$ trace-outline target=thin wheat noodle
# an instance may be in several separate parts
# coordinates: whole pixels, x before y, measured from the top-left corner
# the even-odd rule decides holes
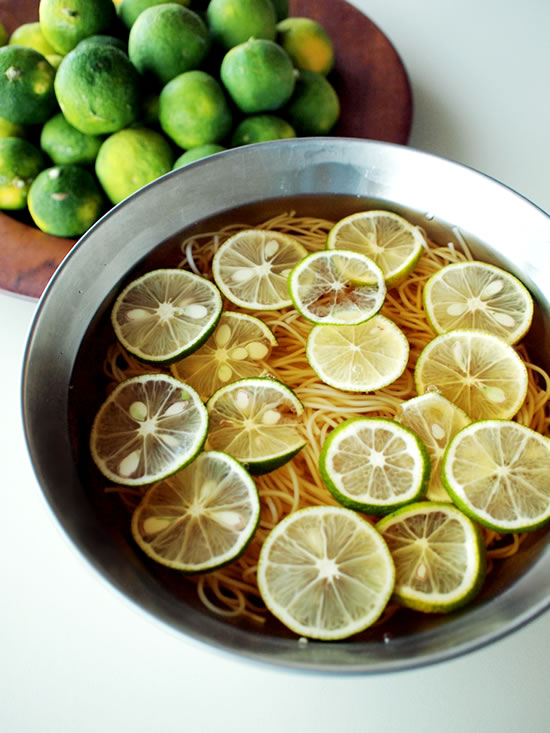
[[[443,246],[430,243],[412,274],[402,284],[388,292],[381,312],[396,323],[406,333],[410,347],[409,363],[403,375],[388,387],[370,394],[342,392],[322,383],[309,366],[305,352],[306,340],[312,326],[293,309],[277,312],[252,313],[272,329],[278,342],[265,366],[267,372],[292,388],[304,406],[303,432],[306,445],[293,460],[272,473],[256,478],[262,506],[260,525],[245,554],[233,564],[219,571],[190,579],[196,583],[198,597],[210,611],[226,616],[244,615],[260,624],[266,615],[256,584],[256,569],[260,548],[269,531],[286,515],[302,507],[319,504],[337,504],[322,482],[318,468],[318,459],[322,444],[332,429],[346,418],[362,415],[394,417],[402,402],[415,396],[413,372],[419,353],[434,336],[424,316],[421,290],[428,277],[448,263],[469,260],[472,256],[460,232],[454,229],[455,241]],[[530,362],[525,345],[516,347],[527,366],[529,378],[527,396],[515,419],[547,435],[550,423],[547,404],[550,397],[550,378],[544,370]],[[183,260],[179,265],[211,278],[210,264],[215,251],[233,234],[253,227],[248,223],[236,223],[219,230],[194,235],[182,243]],[[278,215],[263,223],[259,228],[278,231],[296,237],[309,252],[323,248],[333,222],[311,217],[300,217],[291,212]],[[153,370],[128,354],[116,343],[107,350],[103,369],[113,385],[126,378]],[[503,535],[484,529],[483,534],[487,548],[489,570],[496,562],[517,553],[524,535]],[[138,504],[140,493],[110,486],[109,491],[118,491],[129,512]],[[383,624],[396,610],[395,604],[389,604],[379,624]],[[225,308],[238,310],[228,302]]]

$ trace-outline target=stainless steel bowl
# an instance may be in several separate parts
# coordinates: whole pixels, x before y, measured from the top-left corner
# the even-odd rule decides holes
[[[397,211],[425,227],[432,238],[444,242],[466,240],[478,257],[499,264],[519,276],[531,291],[538,306],[528,341],[534,357],[550,370],[550,217],[512,190],[467,167],[405,147],[363,140],[319,138],[279,141],[227,151],[164,176],[117,206],[84,236],[61,265],[41,299],[32,326],[24,359],[23,408],[26,436],[37,479],[55,516],[77,549],[104,579],[151,617],[183,634],[248,659],[293,668],[335,672],[379,673],[430,664],[474,650],[514,631],[550,606],[550,549],[546,532],[532,534],[517,555],[490,576],[479,599],[463,611],[444,617],[398,614],[395,622],[382,631],[374,629],[350,641],[302,643],[274,622],[261,629],[240,622],[220,619],[204,611],[183,579],[175,590],[153,573],[113,515],[113,501],[92,488],[86,436],[90,411],[97,408],[101,363],[96,341],[107,338],[106,315],[120,283],[145,267],[152,267],[180,242],[182,231],[202,229],[212,219],[219,224],[240,217],[252,223],[291,206],[300,212],[335,217],[372,205]],[[76,410],[73,395],[79,394]]]

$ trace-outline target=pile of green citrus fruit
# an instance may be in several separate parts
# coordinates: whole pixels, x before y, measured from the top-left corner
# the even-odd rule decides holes
[[[36,227],[52,236],[80,237],[107,209],[174,168],[230,147],[291,137],[329,134],[341,114],[338,96],[328,76],[334,65],[334,48],[327,30],[310,18],[288,17],[288,0],[107,0],[39,0],[39,21],[22,24],[10,36],[0,22],[0,208],[24,220],[29,214]]]

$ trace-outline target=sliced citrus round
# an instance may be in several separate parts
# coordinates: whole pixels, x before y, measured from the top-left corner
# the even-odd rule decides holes
[[[329,249],[344,249],[359,252],[373,259],[379,266],[384,274],[388,289],[397,285],[413,270],[427,245],[425,237],[420,228],[393,212],[382,210],[371,210],[352,214],[337,222],[328,234],[327,245]]]
[[[401,375],[406,367],[409,354],[409,345],[406,337],[393,321],[378,313],[364,323],[356,325],[340,325],[336,326],[321,324],[316,325],[312,328],[308,337],[306,351],[309,363],[322,381],[338,389],[348,391],[369,392],[389,385]]]
[[[378,619],[386,606],[394,587],[395,571],[390,553],[380,534],[363,518],[355,512],[341,507],[317,506],[295,511],[276,525],[263,544],[258,561],[258,587],[266,606],[283,624],[296,633],[305,637],[326,640],[343,639],[366,629]]]
[[[453,438],[443,458],[442,469],[443,482],[454,501],[461,509],[481,524],[499,532],[520,532],[535,529],[550,520],[550,439],[533,430],[513,421],[497,420],[487,420],[473,423],[463,429]]]
[[[423,612],[442,613],[452,611],[470,601],[480,590],[485,575],[485,557],[484,546],[479,530],[471,520],[452,504],[422,501],[401,508],[380,520],[376,527],[388,545],[396,568],[396,579],[393,597],[403,605]]]
[[[385,281],[381,270],[370,258],[357,253],[338,250],[322,250],[308,255],[293,268],[289,276],[288,283],[289,292],[295,307],[306,319],[315,323],[340,324],[356,324],[366,321],[378,312],[382,306],[386,293]]]
[[[257,488],[252,478],[236,460],[224,453],[206,450],[181,471],[152,486],[144,496],[132,516],[131,528],[134,539],[147,555],[160,564],[191,574],[211,571],[234,561],[244,552],[254,534],[260,518],[260,503]]]
[[[533,300],[527,288],[514,276],[498,267],[480,261],[469,261],[450,264],[442,268],[428,279],[423,291],[424,306],[427,318],[434,331],[438,334],[461,328],[471,328],[480,329],[494,334],[511,345],[523,337],[530,327],[533,315]]]
[[[441,475],[441,463],[443,455],[449,442],[459,430],[469,424],[471,420],[465,412],[437,392],[430,392],[403,402],[395,417],[398,422],[412,430],[421,440],[430,456],[431,468],[430,478],[426,497],[433,501],[452,501],[443,485]]]
[[[422,498],[426,492],[430,473],[430,459],[422,442],[411,430],[392,420],[381,418],[355,417],[340,423],[329,435],[322,447],[319,462],[322,479],[333,496],[344,506],[367,514],[382,515],[393,511],[400,506]]]
[[[302,244],[290,236],[274,231],[252,229],[239,232],[223,243],[214,256],[212,266],[214,280],[226,298],[234,304],[244,308],[256,310],[273,310],[289,306],[293,303],[288,292],[287,282],[291,269],[308,254]]]
[[[214,284],[202,277],[181,269],[160,269],[151,271],[131,282],[119,295],[112,310],[111,320],[118,340],[128,351],[144,361],[159,363],[167,363],[179,359],[198,348],[208,337],[214,329],[222,313],[222,297]]]
[[[94,420],[91,432],[90,447],[93,459],[100,471],[110,480],[123,485],[141,485],[155,482],[179,470],[195,457],[204,443],[208,428],[208,415],[204,405],[195,391],[171,376],[160,374],[147,374],[128,379],[117,385],[101,406]]]
[[[258,376],[266,371],[266,361],[277,341],[269,327],[259,319],[253,316],[239,312],[225,311],[222,315],[215,330],[204,344],[197,350],[182,360],[171,364],[171,371],[174,376],[195,388],[204,401],[212,396],[216,390],[228,383],[247,378]]]
[[[494,418],[508,419],[515,415],[525,399],[528,382],[527,368],[514,349],[499,338],[483,331],[462,329],[437,336],[424,347],[417,361],[414,376],[417,392],[422,394],[428,391],[437,391],[461,408],[474,420]]]
[[[206,405],[210,421],[208,440],[209,448],[229,453],[254,474],[266,473],[286,463],[304,446],[305,442],[301,427],[302,405],[291,389],[277,380],[267,377],[257,377],[237,381],[221,388],[209,399]]]

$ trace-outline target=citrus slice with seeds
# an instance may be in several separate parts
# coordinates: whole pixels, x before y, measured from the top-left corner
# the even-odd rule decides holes
[[[379,313],[364,323],[356,325],[340,325],[336,326],[321,324],[315,325],[311,330],[307,341],[306,352],[308,361],[321,380],[327,384],[341,390],[348,391],[369,392],[389,385],[401,375],[406,367],[409,354],[409,345],[406,337],[394,322]]]
[[[244,465],[252,473],[257,474],[269,472],[289,461],[306,444],[301,428],[302,405],[291,389],[277,380],[266,377],[257,377],[237,381],[221,388],[209,399],[206,406],[209,414],[210,426],[208,437],[208,448],[227,452]]]
[[[357,324],[367,320],[378,312],[382,306],[386,293],[384,277],[379,267],[367,257],[357,253],[338,250],[324,250],[309,254],[292,269],[288,281],[289,292],[295,307],[303,317],[315,323],[338,324]]]
[[[147,491],[132,516],[131,531],[136,542],[147,555],[160,564],[191,574],[212,571],[236,560],[245,550],[254,534],[260,518],[260,503],[257,488],[252,478],[238,462],[226,454],[213,451],[201,452],[192,463],[174,475],[156,484]]]
[[[293,512],[275,526],[263,544],[258,561],[258,587],[266,606],[284,625],[301,636],[324,640],[333,640],[346,638],[371,626],[381,615],[391,595],[394,585],[395,571],[390,553],[380,534],[360,515],[343,507],[315,506]]]
[[[405,606],[428,613],[445,613],[456,609],[470,601],[480,590],[485,574],[485,555],[484,546],[479,530],[471,520],[452,504],[422,501],[401,508],[380,520],[375,526],[388,545],[396,568],[394,598]]]
[[[472,421],[465,412],[437,392],[429,392],[420,396],[413,398],[402,403],[395,417],[398,422],[412,430],[421,440],[430,456],[431,468],[430,478],[426,496],[430,501],[452,501],[442,483],[441,472],[441,462],[447,446],[456,433]]]
[[[119,341],[128,351],[144,361],[156,363],[167,363],[179,359],[198,348],[208,337],[215,327],[222,313],[222,299],[219,291],[214,284],[202,277],[181,269],[158,269],[147,273],[128,284],[116,299],[111,316],[112,324]]]
[[[528,374],[525,364],[514,349],[499,338],[483,331],[462,329],[437,336],[424,347],[417,361],[414,376],[417,392],[422,394],[428,391],[437,391],[461,408],[474,420],[494,418],[507,419],[515,415],[525,399],[528,383]]]
[[[393,212],[382,210],[371,210],[352,214],[337,222],[328,234],[327,248],[351,250],[368,256],[378,265],[384,274],[387,287],[391,288],[399,284],[413,270],[427,245],[426,239],[420,228]]]
[[[208,427],[208,417],[206,409],[196,392],[171,376],[160,374],[148,374],[130,378],[117,385],[101,406],[92,425],[90,447],[93,459],[100,471],[110,480],[123,485],[141,485],[155,482],[179,470],[195,457],[205,441]]]
[[[511,345],[517,342],[525,335],[531,325],[533,314],[533,300],[527,288],[514,276],[498,267],[480,261],[470,261],[449,264],[430,277],[423,289],[424,307],[428,321],[434,330],[438,334],[461,328],[473,328],[483,330],[494,334]]]
[[[332,495],[344,506],[368,514],[380,515],[388,513],[405,504],[419,499],[426,493],[430,472],[430,461],[426,449],[419,438],[409,429],[394,421],[383,418],[358,417],[346,420],[338,425],[329,435],[322,447],[319,462],[321,477]]]
[[[463,511],[481,524],[499,532],[522,532],[538,528],[550,520],[550,439],[531,429],[513,421],[497,420],[486,420],[473,423],[463,429],[453,438],[443,458],[442,469],[443,482],[454,501]]]
[[[172,375],[195,388],[203,400],[208,399],[218,389],[228,383],[260,375],[267,370],[266,362],[273,348],[277,343],[276,339],[269,327],[256,317],[234,311],[224,311],[214,332],[200,348],[182,360],[174,363],[170,366]]]
[[[291,270],[308,253],[302,244],[290,236],[274,231],[253,229],[242,231],[232,236],[221,245],[214,256],[212,264],[212,272],[215,282],[228,300],[241,307],[254,310],[273,310],[290,306],[292,302],[288,292],[287,281]]]

